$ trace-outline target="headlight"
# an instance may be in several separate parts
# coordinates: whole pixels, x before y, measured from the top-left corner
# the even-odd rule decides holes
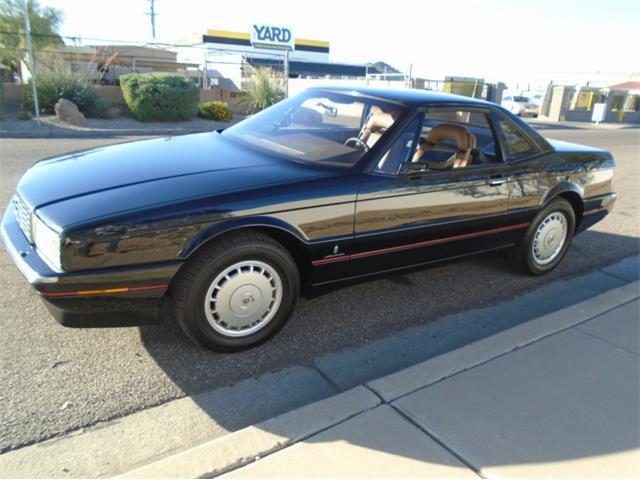
[[[58,234],[43,222],[33,213],[32,222],[32,234],[33,242],[39,255],[57,269],[61,271],[60,240]]]

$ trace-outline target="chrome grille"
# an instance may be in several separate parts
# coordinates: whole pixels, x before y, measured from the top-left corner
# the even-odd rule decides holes
[[[20,228],[30,243],[32,243],[31,234],[31,217],[32,213],[30,208],[28,206],[20,196],[16,194],[13,199],[14,209],[15,214],[17,222]]]

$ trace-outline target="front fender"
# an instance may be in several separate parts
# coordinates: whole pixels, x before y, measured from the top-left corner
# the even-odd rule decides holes
[[[274,228],[285,232],[296,237],[301,243],[308,243],[304,235],[300,230],[280,219],[267,216],[259,216],[257,217],[252,217],[229,219],[214,224],[202,230],[184,245],[178,255],[178,259],[185,259],[203,245],[218,236],[237,230],[245,228]]]

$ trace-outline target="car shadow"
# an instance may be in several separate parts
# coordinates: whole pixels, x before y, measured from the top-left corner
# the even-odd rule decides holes
[[[234,431],[381,376],[451,351],[544,315],[586,300],[621,285],[623,279],[600,272],[585,276],[579,288],[569,287],[561,281],[554,290],[544,290],[544,299],[527,302],[526,308],[512,306],[491,310],[486,308],[511,299],[520,298],[555,281],[567,279],[605,266],[640,251],[639,238],[588,230],[577,237],[562,264],[545,277],[532,277],[516,273],[506,264],[501,253],[487,254],[414,272],[361,283],[330,291],[311,299],[301,299],[291,320],[278,335],[264,344],[246,351],[230,354],[210,352],[193,345],[181,331],[173,316],[171,302],[164,303],[161,325],[140,327],[140,336],[145,349],[171,381],[198,405],[216,425],[227,431]],[[317,389],[292,381],[290,389],[313,390],[310,395],[299,395],[292,403],[282,399],[290,393],[273,391],[273,387],[255,384],[242,395],[219,396],[212,401],[206,391],[293,366],[303,366],[329,379],[330,388]],[[564,460],[577,452],[580,457],[603,455],[625,451],[638,446],[612,441],[605,450],[588,450],[593,443],[585,443],[584,448],[556,449],[552,455],[541,457],[523,451],[519,462],[546,462]],[[387,442],[369,439],[361,446],[397,455],[405,454]]]

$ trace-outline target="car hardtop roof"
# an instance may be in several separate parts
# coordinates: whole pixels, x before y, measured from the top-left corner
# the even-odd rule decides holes
[[[469,97],[424,90],[381,87],[351,86],[339,86],[328,84],[323,86],[313,87],[308,90],[321,90],[360,95],[377,98],[378,99],[402,103],[411,106],[421,106],[427,104],[447,104],[452,103],[473,106],[494,106],[496,104],[482,100]]]

